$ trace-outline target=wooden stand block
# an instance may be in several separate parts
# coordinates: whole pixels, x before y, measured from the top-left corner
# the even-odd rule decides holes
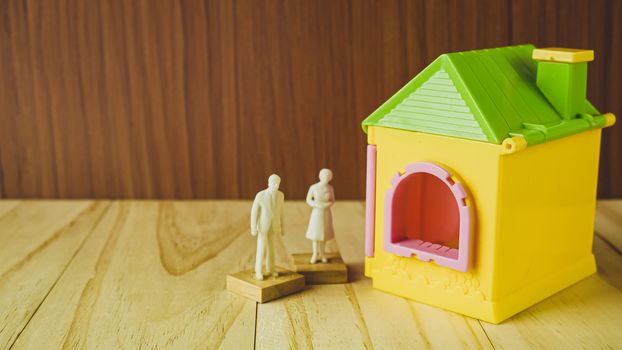
[[[278,267],[276,267],[279,277],[264,276],[264,280],[256,280],[254,277],[254,269],[244,270],[227,276],[226,281],[226,289],[230,291],[256,301],[262,303],[282,297],[299,291],[305,288],[305,280],[303,275]]]
[[[326,256],[328,260],[328,263],[323,263],[319,261],[313,265],[309,262],[312,254],[293,254],[293,256],[295,267],[295,271],[305,276],[305,280],[307,285],[318,284],[330,284],[347,283],[348,279],[347,274],[347,267],[344,263],[339,253],[327,253]]]

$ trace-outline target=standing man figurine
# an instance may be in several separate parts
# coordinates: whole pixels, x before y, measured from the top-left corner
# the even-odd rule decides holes
[[[312,207],[312,210],[306,235],[307,239],[312,240],[313,248],[313,252],[309,262],[314,265],[319,257],[323,263],[328,263],[325,254],[325,242],[334,238],[334,233],[331,209],[330,208],[335,202],[333,187],[328,183],[332,180],[333,174],[330,169],[322,169],[319,173],[319,182],[310,186],[306,199],[307,204]]]
[[[272,174],[268,180],[268,188],[257,193],[251,209],[251,235],[258,236],[255,267],[255,278],[258,280],[263,280],[262,266],[265,258],[266,272],[273,277],[279,276],[274,267],[275,252],[274,249],[274,239],[276,234],[282,234],[282,208],[284,201],[284,194],[278,190],[281,180],[278,175]]]

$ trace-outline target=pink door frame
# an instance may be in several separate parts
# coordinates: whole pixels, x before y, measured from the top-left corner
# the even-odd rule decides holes
[[[467,194],[462,184],[451,177],[451,173],[439,165],[431,162],[417,162],[406,165],[404,174],[396,173],[391,180],[392,187],[386,192],[385,199],[384,224],[385,228],[384,237],[384,250],[403,257],[410,257],[414,255],[420,260],[427,261],[434,260],[436,264],[464,272],[468,270],[470,250],[470,240],[472,228],[472,209],[468,203],[473,203],[467,200]],[[451,191],[458,205],[460,222],[459,229],[459,249],[453,249],[429,242],[419,241],[410,241],[405,244],[395,243],[391,240],[394,235],[392,222],[394,205],[393,201],[396,190],[407,177],[417,173],[426,173],[434,176],[443,182]]]

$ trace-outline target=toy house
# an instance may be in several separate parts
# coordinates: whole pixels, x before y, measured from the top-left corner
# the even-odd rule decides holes
[[[593,51],[552,48],[536,50],[531,44],[441,55],[366,119],[362,126],[368,137],[367,162],[366,253],[365,274],[372,279],[375,288],[493,323],[498,323],[595,272],[596,266],[591,250],[592,246],[601,129],[615,123],[613,114],[600,114],[586,98],[587,62],[593,60]]]

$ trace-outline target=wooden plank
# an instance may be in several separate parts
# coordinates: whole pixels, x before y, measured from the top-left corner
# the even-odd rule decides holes
[[[478,320],[398,297],[373,289],[370,280],[362,280],[354,283],[352,287],[357,296],[358,302],[367,325],[374,348],[387,349],[424,348],[454,349],[458,348],[481,349],[493,349]]]
[[[598,82],[588,79],[588,97],[603,96],[605,104],[599,107],[599,111],[612,111],[618,118],[618,124],[622,113],[622,101],[619,97],[622,90],[622,79],[618,78],[611,79],[611,77],[622,77],[622,67],[616,63],[622,61],[622,45],[616,44],[622,42],[622,23],[619,19],[622,12],[622,1],[608,1],[603,12],[606,16],[604,22],[610,25],[603,28],[608,31],[599,42],[605,50],[601,55],[608,58],[599,60],[606,78]],[[622,198],[622,128],[618,127],[607,128],[603,131],[599,177],[598,196],[608,198]]]
[[[0,0],[0,92],[0,196],[13,197],[184,198],[251,198],[264,183],[269,170],[283,175],[283,187],[290,198],[303,198],[319,167],[333,168],[339,198],[363,198],[365,152],[360,122],[441,53],[525,43],[596,49],[596,60],[589,65],[588,94],[600,110],[622,116],[622,22],[622,5],[619,1],[499,0],[399,0],[383,1],[331,0],[269,1],[165,0],[146,3],[120,0],[48,1]],[[622,128],[618,126],[604,130],[598,195],[605,197],[622,197]]]
[[[595,236],[593,246],[593,251],[596,258],[599,275],[614,287],[622,290],[622,200],[601,200],[597,202],[595,228]]]
[[[622,200],[602,200],[597,202],[595,225],[596,234],[600,236],[614,247],[618,252],[622,252]]]
[[[20,202],[19,200],[0,200],[0,216],[2,216],[17,206]]]
[[[357,299],[374,348],[385,349],[412,348],[426,347],[446,349],[457,348],[471,348],[490,349],[491,345],[483,329],[477,320],[392,295],[373,289],[371,285],[371,280],[363,276],[364,270],[364,203],[356,202],[344,203],[344,207],[339,212],[335,214],[337,232],[342,233],[337,236],[341,254],[348,266],[350,275],[353,280],[352,287],[353,293]]]
[[[482,322],[485,330],[496,348],[604,348],[618,348],[622,346],[622,334],[619,330],[619,326],[622,322],[622,256],[601,238],[596,235],[594,243],[594,252],[598,266],[598,275],[592,276],[520,313],[500,325],[493,325]]]
[[[0,348],[10,347],[51,289],[76,252],[89,234],[92,228],[101,217],[107,206],[106,202],[94,204],[88,201],[62,202],[42,201],[40,202],[24,202],[0,217],[0,288],[0,319],[2,323],[0,330]]]
[[[320,260],[312,264],[310,260],[313,254],[309,253],[303,254],[293,254],[292,256],[294,261],[295,271],[304,275],[306,285],[317,284],[331,284],[346,283],[348,282],[347,267],[338,253],[325,253],[328,262],[324,263]]]
[[[256,344],[256,349],[281,349],[286,348],[353,349],[372,348],[368,331],[359,309],[355,296],[351,291],[351,286],[338,284],[340,285],[321,285],[307,286],[306,290],[300,293],[265,304],[258,304]]]
[[[328,245],[333,251],[338,248],[349,269],[351,283],[343,285],[326,285],[308,286],[302,293],[266,304],[258,304],[256,345],[258,349],[281,348],[378,348],[382,349],[428,347],[450,348],[454,347],[491,348],[490,343],[478,321],[456,314],[450,313],[372,289],[370,281],[363,277],[364,221],[364,205],[360,202],[341,202],[336,203],[333,209],[336,240]],[[287,252],[310,252],[311,244],[304,236],[310,210],[305,203],[288,202],[285,207],[285,235],[283,242]],[[279,264],[291,263],[291,257],[281,252]]]
[[[594,239],[593,250],[596,260],[599,276],[613,286],[622,291],[622,255],[617,251],[607,242],[597,235]]]
[[[235,273],[227,275],[226,280],[226,288],[227,290],[260,303],[266,302],[286,296],[303,290],[305,286],[305,278],[303,275],[275,266],[275,270],[278,272],[278,276],[274,277],[266,273],[263,280],[258,280],[254,278],[255,273],[255,269],[248,269]]]
[[[258,304],[257,313],[256,349],[287,348],[371,348],[372,346],[367,330],[356,301],[356,296],[347,285],[319,285],[309,286],[301,293],[266,304]],[[286,202],[284,209],[284,236],[279,247],[277,246],[277,264],[293,269],[292,253],[302,253],[311,251],[311,242],[305,238],[310,211],[306,203],[298,202]],[[340,233],[343,228],[339,223],[346,217],[340,219],[343,208],[349,205],[360,207],[360,203],[347,203],[339,202],[333,208],[336,236],[340,238]],[[336,241],[329,241],[327,245],[327,251],[336,251]],[[360,219],[355,216],[352,220],[356,221]]]
[[[87,209],[91,203],[87,201],[73,202],[41,201],[24,203],[19,207],[0,218],[0,225],[3,229],[0,239],[0,246],[7,247],[11,254],[0,255],[0,275],[4,274],[9,270],[20,264],[21,261],[40,251],[59,238],[63,228],[81,212]]]
[[[252,348],[253,342],[256,303],[224,290],[226,274],[251,265],[254,252],[253,238],[248,232],[248,212],[251,203],[241,202],[115,202],[83,248],[76,256],[19,339],[16,348],[128,348]]]
[[[337,240],[327,244],[329,251],[339,251],[350,270],[351,284],[308,286],[303,292],[260,305],[225,291],[225,275],[254,265],[255,239],[248,232],[249,202],[163,202],[141,201],[130,202],[46,201],[21,202],[16,206],[0,200],[0,209],[9,208],[0,218],[0,247],[11,246],[12,255],[0,254],[0,319],[6,320],[0,334],[0,347],[29,348],[134,347],[227,348],[270,348],[376,348],[381,349],[431,347],[446,348],[565,348],[622,347],[622,337],[617,326],[622,323],[622,255],[597,235],[594,244],[599,273],[526,310],[500,325],[492,325],[374,290],[369,279],[363,277],[364,205],[360,202],[338,202],[333,208]],[[292,254],[311,251],[311,243],[304,236],[311,211],[304,202],[287,202],[285,208],[285,236],[277,241],[277,265],[293,268]]]
[[[481,322],[487,334],[496,348],[514,349],[519,348],[616,348],[622,346],[622,335],[619,330],[619,326],[622,322],[622,292],[605,282],[601,276],[594,275],[522,312],[499,325],[494,325]]]

